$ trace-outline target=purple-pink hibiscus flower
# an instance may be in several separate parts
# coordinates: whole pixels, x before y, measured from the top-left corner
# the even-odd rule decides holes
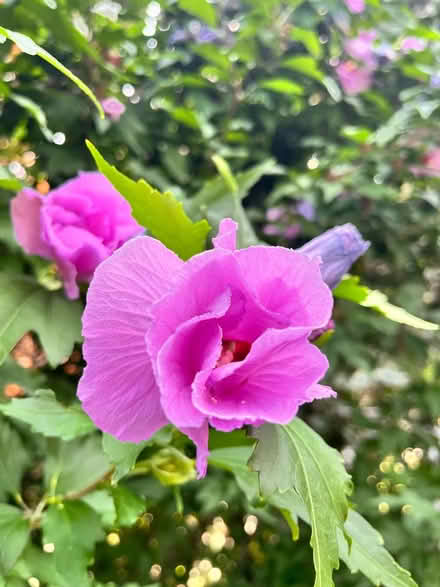
[[[41,256],[55,262],[63,279],[66,295],[73,300],[79,296],[78,281],[88,282],[99,264],[130,238],[145,231],[133,218],[129,204],[113,187],[103,174],[96,172],[80,172],[77,177],[66,182],[45,196],[30,188],[22,189],[11,202],[11,216],[17,240],[28,254]]]
[[[358,36],[353,38],[347,39],[344,44],[344,48],[346,52],[351,58],[361,62],[371,69],[375,69],[378,64],[377,58],[375,53],[374,42],[376,40],[377,34],[375,30],[365,30],[359,32]]]
[[[329,387],[318,384],[328,369],[327,357],[309,340],[311,333],[328,325],[332,310],[332,295],[321,274],[320,263],[326,247],[300,252],[281,247],[255,246],[239,250],[235,247],[237,224],[228,218],[221,222],[218,236],[213,239],[214,248],[199,254],[184,262],[157,240],[147,236],[132,239],[98,267],[89,289],[83,320],[84,354],[87,365],[79,384],[78,394],[84,408],[98,427],[124,441],[138,442],[147,439],[160,428],[170,422],[193,440],[197,447],[197,467],[200,477],[206,474],[209,425],[225,432],[247,425],[257,426],[264,422],[286,424],[295,416],[300,404],[335,395]],[[337,251],[338,258],[345,253],[346,241]]]

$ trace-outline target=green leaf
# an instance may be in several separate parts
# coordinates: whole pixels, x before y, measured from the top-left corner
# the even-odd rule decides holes
[[[99,515],[101,517],[102,523],[105,527],[113,527],[116,521],[116,508],[113,496],[108,489],[100,489],[87,494],[82,497],[81,500],[86,503],[96,511]]]
[[[409,572],[398,565],[393,558],[383,546],[383,538],[360,514],[350,509],[345,526],[346,533],[351,537],[351,549],[347,548],[346,540],[340,534],[339,541],[340,555],[352,572],[360,571],[371,580],[374,585],[383,585],[387,587],[417,587]]]
[[[334,585],[332,578],[333,570],[339,567],[338,529],[344,534],[344,525],[348,512],[347,496],[351,490],[350,477],[344,468],[340,454],[325,443],[322,438],[297,417],[291,423],[285,426],[266,424],[255,430],[254,435],[259,441],[250,462],[251,466],[260,473],[260,484],[263,495],[271,495],[278,491],[283,492],[294,488],[306,505],[310,520],[312,531],[311,541],[316,575],[314,587],[330,587]]]
[[[318,58],[322,57],[322,47],[319,41],[318,35],[312,30],[299,28],[300,27],[294,27],[291,33],[291,38],[302,43],[313,57]]]
[[[57,572],[53,555],[45,552],[29,543],[28,543],[21,556],[14,567],[14,574],[26,581],[25,586],[29,587],[28,579],[33,576],[38,576],[39,580],[46,583],[48,587],[71,587],[71,583]]]
[[[301,85],[291,81],[291,80],[284,78],[276,78],[261,82],[261,87],[279,93],[291,95],[301,95],[304,93],[304,89]]]
[[[217,23],[217,17],[215,7],[206,0],[178,0],[178,4],[180,9],[197,18],[199,18],[205,22],[211,27],[215,27]]]
[[[12,93],[14,94],[10,94],[10,98],[16,103],[23,108],[35,119],[39,126],[44,136],[49,142],[53,142],[53,132],[49,129],[46,116],[44,112],[40,106],[32,100],[25,96]]]
[[[85,503],[80,501],[72,501],[50,506],[43,517],[42,528],[45,543],[53,543],[55,547],[52,557],[54,558],[57,572],[62,576],[69,579],[70,585],[87,586],[91,584],[87,571],[94,548],[96,542],[104,538],[104,534],[98,514],[89,506]]]
[[[384,547],[382,538],[376,530],[356,511],[349,509],[343,533],[339,530],[337,536],[340,557],[346,563],[353,573],[360,571],[376,585],[382,584],[386,587],[417,587],[408,572],[400,567]],[[252,452],[252,447],[242,445],[210,450],[209,460],[210,466],[215,466],[233,473],[240,487],[252,504],[258,493],[258,481],[257,474],[250,471],[246,464]],[[281,493],[277,491],[268,497],[268,503],[281,511],[292,531],[292,539],[297,540],[299,530],[296,521],[297,516],[301,517],[306,523],[310,524],[310,517],[303,501],[294,489]],[[350,537],[351,547],[347,545],[346,535]],[[214,431],[216,435],[221,433]]]
[[[120,486],[112,488],[112,494],[116,510],[116,523],[120,526],[126,526],[128,527],[134,525],[139,516],[146,511],[146,505],[145,501],[132,491],[123,486],[119,485]]]
[[[5,28],[0,26],[0,35],[4,36],[13,42],[24,52],[30,55],[37,55],[46,61],[62,73],[77,85],[77,87],[89,97],[99,111],[101,118],[104,118],[104,112],[100,103],[95,95],[90,88],[75,75],[53,56],[43,48],[36,44],[32,39],[25,35]]]
[[[341,130],[341,135],[357,143],[361,144],[365,144],[371,136],[371,130],[365,127],[353,126],[346,125]]]
[[[51,292],[40,286],[33,280],[23,276],[14,276],[3,274],[0,278],[0,365],[8,354],[23,335],[30,330],[35,331],[38,335],[49,362],[54,367],[67,360],[72,351],[74,343],[81,340],[81,324],[82,306],[79,301],[69,301],[59,292]]]
[[[75,404],[71,406],[66,406],[58,402],[53,391],[49,390],[38,390],[32,397],[20,399],[16,398],[5,404],[0,405],[0,412],[8,416],[29,424],[34,432],[42,434],[49,437],[58,437],[64,440],[68,441],[87,434],[94,430],[95,426],[88,416],[83,412],[79,404]]]
[[[219,155],[215,153],[211,158],[215,165],[220,175],[221,175],[225,182],[233,193],[238,193],[239,188],[236,180],[233,174],[229,165],[225,159]]]
[[[66,496],[72,499],[87,489],[91,490],[93,486],[98,484],[103,479],[111,474],[111,465],[108,458],[102,451],[100,436],[93,435],[88,437],[78,439],[68,442],[63,442],[54,439],[50,441],[48,454],[45,469],[46,482],[52,495]]]
[[[0,417],[0,490],[4,490],[12,494],[17,493],[20,488],[22,475],[29,460],[29,456],[19,435],[3,417]]]
[[[17,179],[11,174],[9,172],[6,167],[0,166],[0,189],[10,191],[14,191],[14,192],[18,191],[23,187],[21,182]]]
[[[142,451],[149,443],[148,441],[137,443],[122,442],[110,435],[104,434],[102,438],[102,445],[104,451],[115,466],[115,470],[112,479],[114,482],[118,482],[122,478],[133,468],[139,455]]]
[[[333,291],[335,297],[351,301],[365,307],[371,308],[382,314],[390,320],[416,328],[424,330],[439,330],[439,325],[424,320],[414,316],[405,310],[388,302],[387,296],[378,290],[371,290],[367,287],[359,283],[359,277],[355,276],[346,276],[341,282]]]
[[[106,162],[99,152],[90,141],[86,141],[87,145],[99,169],[130,204],[134,218],[143,226],[147,228],[151,233],[155,237],[185,260],[204,250],[207,234],[211,228],[205,219],[194,224],[185,213],[182,203],[177,201],[170,193],[162,193],[156,190],[143,180],[136,182],[130,179]]]
[[[206,216],[210,224],[216,229],[220,221],[226,217],[231,217],[239,223],[238,243],[240,247],[248,246],[259,242],[250,222],[242,207],[241,202],[248,194],[251,188],[260,180],[263,175],[280,173],[281,169],[273,159],[268,159],[234,176],[235,182],[238,187],[238,192],[233,191],[229,182],[221,175],[205,183],[203,188],[192,198],[188,201],[187,206],[191,217]]]
[[[115,469],[111,480],[115,483],[124,477],[128,472],[132,470],[138,457],[145,447],[155,445],[162,446],[166,446],[171,442],[173,430],[171,426],[165,426],[159,430],[148,440],[138,443],[123,442],[112,436],[107,434],[103,434],[102,439],[102,448],[110,460],[111,463],[115,465]]]
[[[313,57],[307,56],[296,56],[287,59],[282,63],[283,67],[287,67],[294,70],[302,73],[319,81],[323,81],[324,75],[320,69],[319,69],[317,61]]]
[[[23,512],[17,508],[6,504],[0,504],[0,574],[8,574],[15,564],[22,552],[28,540],[30,531],[28,522],[23,517]]]

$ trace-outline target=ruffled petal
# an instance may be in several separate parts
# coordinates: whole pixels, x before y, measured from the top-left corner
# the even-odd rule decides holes
[[[214,248],[219,248],[229,250],[236,250],[236,240],[238,228],[238,224],[233,220],[229,218],[221,220],[219,227],[218,235],[212,239],[213,241]]]
[[[283,424],[288,423],[295,415],[300,405],[313,399],[311,390],[324,375],[328,368],[328,361],[318,348],[307,340],[307,329],[288,328],[283,330],[269,329],[253,345],[247,357],[242,361],[228,364],[213,371],[205,386],[193,390],[193,403],[202,412],[208,416],[224,419],[253,420],[262,419],[266,421]]]
[[[328,286],[324,283],[320,272],[319,261],[315,259],[310,259],[304,254],[282,247],[255,246],[236,251],[234,255],[240,266],[241,270],[250,290],[264,309],[285,318],[287,326],[303,326],[312,329],[324,327],[330,319],[333,305],[333,298]]]
[[[145,343],[145,334],[151,322],[150,311],[152,305],[172,287],[174,278],[183,265],[182,261],[158,241],[149,237],[138,237],[128,242],[98,267],[89,289],[86,309],[83,316],[84,354],[87,365],[79,384],[78,394],[86,411],[98,427],[124,441],[137,442],[148,438],[167,422],[160,403],[160,396]]]
[[[18,242],[27,253],[33,255],[39,255],[46,258],[52,258],[51,250],[47,243],[43,240],[43,234],[41,222],[41,209],[43,204],[44,198],[40,193],[32,189],[26,188],[18,193],[16,197],[11,200],[11,214],[15,235]]]
[[[210,373],[214,368],[221,353],[222,331],[218,324],[218,318],[225,314],[230,306],[231,298],[229,291],[225,291],[219,298],[215,311],[192,319],[179,327],[174,335],[170,337],[160,350],[157,360],[157,381],[160,389],[162,406],[168,419],[177,427],[200,427],[206,419],[205,415],[195,408],[192,402],[192,384],[197,374],[201,371]]]

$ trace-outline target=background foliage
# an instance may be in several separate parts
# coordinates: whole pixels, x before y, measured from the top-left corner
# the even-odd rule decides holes
[[[118,445],[106,437],[102,443],[87,417],[72,404],[82,367],[79,326],[80,306],[52,295],[53,308],[47,308],[48,291],[59,287],[49,265],[36,258],[25,257],[12,237],[7,201],[22,184],[34,185],[43,193],[82,170],[95,168],[84,142],[89,137],[109,162],[134,179],[143,178],[162,191],[171,190],[194,219],[207,218],[213,226],[227,213],[241,219],[243,246],[256,238],[295,247],[329,227],[350,221],[373,243],[355,269],[365,283],[386,292],[390,300],[435,323],[440,319],[439,226],[439,180],[435,173],[421,173],[438,137],[440,37],[436,3],[368,0],[364,14],[351,15],[342,0],[326,2],[291,0],[168,1],[10,0],[0,5],[0,25],[30,36],[89,85],[100,100],[115,94],[127,107],[119,122],[100,119],[92,103],[66,78],[48,64],[7,42],[0,46],[0,149],[1,223],[0,354],[4,362],[0,372],[0,586],[43,585],[151,585],[199,587],[217,579],[230,585],[313,585],[313,569],[309,527],[300,523],[299,538],[277,511],[262,504],[242,474],[236,482],[226,466],[224,439],[217,439],[209,476],[202,482],[189,481],[178,489],[166,483],[170,461],[185,481],[192,469],[181,457],[161,452],[170,443],[190,454],[184,439],[168,431],[144,446],[136,469],[126,477],[139,454],[117,461]],[[339,400],[305,408],[300,415],[334,447],[340,450],[357,489],[351,500],[383,536],[389,550],[422,587],[437,587],[440,569],[439,437],[438,337],[391,322],[361,306],[339,299],[335,312],[336,330],[325,346],[332,366],[328,379],[339,392]],[[335,70],[347,57],[345,40],[375,29],[374,55],[377,62],[368,91],[347,96]],[[369,580],[342,567],[334,574],[337,586],[369,585]],[[423,44],[422,50],[403,51],[402,40],[416,36]],[[302,215],[296,204],[305,200],[314,206],[313,214]],[[110,483],[111,462],[117,462],[116,477],[125,477],[117,486]],[[32,331],[15,344],[32,314]],[[28,282],[33,274],[41,286]]]

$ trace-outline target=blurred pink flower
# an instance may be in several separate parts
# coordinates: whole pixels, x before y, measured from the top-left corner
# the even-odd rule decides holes
[[[400,45],[400,49],[405,53],[413,51],[419,52],[423,51],[426,47],[426,42],[422,39],[412,36],[410,36],[403,39]]]
[[[369,89],[372,83],[372,70],[364,67],[361,67],[352,61],[345,61],[336,67],[336,73],[345,93],[348,95],[356,95]]]
[[[352,58],[358,61],[360,61],[367,66],[372,69],[376,68],[378,63],[373,44],[377,36],[376,30],[369,30],[367,31],[361,31],[357,37],[346,40],[344,47],[347,54]]]
[[[423,165],[419,166],[414,166],[410,167],[411,172],[418,177],[440,177],[440,148],[435,148],[430,151],[424,156],[422,161]]]
[[[124,104],[121,103],[116,97],[110,97],[103,100],[101,104],[105,113],[109,116],[112,121],[118,121],[126,109]]]
[[[81,172],[76,178],[66,182],[45,196],[30,188],[23,189],[11,202],[11,216],[17,240],[28,254],[37,255],[55,261],[63,278],[66,295],[73,300],[79,296],[77,281],[89,281],[98,265],[131,237],[142,233],[144,229],[133,219],[128,202],[115,190],[110,182],[99,172]]]
[[[354,14],[358,14],[364,12],[365,8],[365,0],[345,0],[345,3],[349,11]]]

